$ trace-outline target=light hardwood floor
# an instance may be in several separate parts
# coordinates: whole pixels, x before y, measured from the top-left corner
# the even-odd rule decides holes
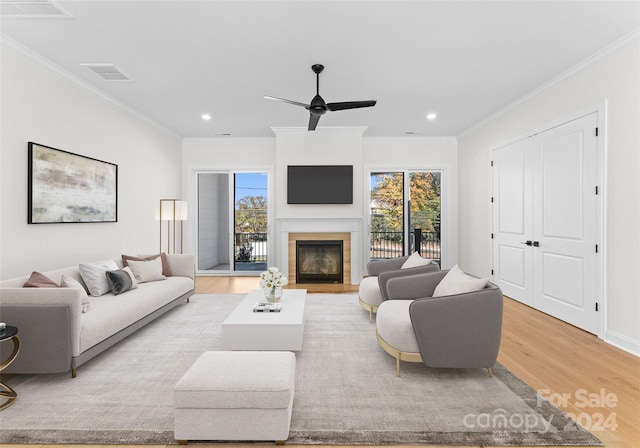
[[[259,288],[259,279],[256,277],[233,277],[211,276],[200,276],[196,278],[196,285],[195,289],[196,293],[247,293],[254,289]],[[358,285],[340,284],[291,284],[284,287],[290,289],[307,289],[307,293],[337,293],[358,292]]]
[[[592,335],[505,297],[502,343],[498,360],[533,388],[539,391],[566,412],[575,415],[580,422],[591,425],[591,432],[609,447],[620,448],[640,448],[640,358],[613,347]],[[196,283],[196,293],[245,293],[259,286],[256,277],[198,277]],[[298,285],[312,292],[357,292],[357,286],[341,285]],[[197,444],[198,447],[210,446],[216,448],[237,447],[241,445],[219,444],[211,445]],[[59,447],[62,445],[32,445],[40,447]],[[107,445],[111,448],[123,448],[127,445]],[[22,445],[4,445],[13,448]],[[83,445],[71,445],[76,448]]]

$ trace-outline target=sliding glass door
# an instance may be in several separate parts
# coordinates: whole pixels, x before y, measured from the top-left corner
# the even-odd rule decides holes
[[[222,274],[249,273],[258,273],[266,269],[269,254],[268,227],[268,172],[244,172],[240,171],[210,172],[196,172],[198,200],[197,223],[197,272],[202,273]]]
[[[370,256],[371,260],[395,258],[403,256],[406,252],[405,243],[404,186],[404,172],[375,172],[370,175],[371,180],[370,209]]]
[[[410,245],[410,253],[419,252],[423,257],[441,261],[441,180],[442,176],[440,171],[409,172],[409,183],[408,230]]]
[[[370,223],[369,256],[370,260],[396,258],[416,252],[427,258],[441,260],[441,198],[442,172],[438,170],[398,170],[385,172],[370,172]]]
[[[201,172],[197,174],[197,270],[201,272],[230,272],[232,258],[229,251],[230,221],[229,216],[230,202],[229,185],[230,173]]]
[[[268,234],[267,185],[267,173],[234,173],[234,271],[264,271],[267,267],[267,238]]]

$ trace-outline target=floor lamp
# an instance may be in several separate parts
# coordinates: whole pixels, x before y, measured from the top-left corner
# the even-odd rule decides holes
[[[177,199],[160,199],[160,206],[159,210],[160,222],[160,252],[162,252],[163,229],[163,221],[166,221],[167,225],[166,233],[167,243],[167,253],[176,253],[176,221],[180,221],[180,253],[183,253],[183,221],[187,220],[187,202]]]

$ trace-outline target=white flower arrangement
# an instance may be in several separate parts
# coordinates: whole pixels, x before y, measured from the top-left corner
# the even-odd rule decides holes
[[[269,267],[267,271],[261,273],[260,278],[260,287],[268,289],[280,289],[284,286],[288,284],[288,280],[280,270],[276,267]]]

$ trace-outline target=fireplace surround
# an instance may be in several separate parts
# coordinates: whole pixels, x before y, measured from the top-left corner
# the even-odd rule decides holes
[[[296,240],[343,240],[343,282],[347,284],[358,285],[362,275],[362,259],[361,255],[362,249],[361,236],[362,220],[358,218],[278,218],[280,241],[278,253],[278,261],[282,270],[288,273],[289,283],[295,282],[296,254]]]
[[[342,273],[343,280],[351,278],[351,249],[350,234],[345,232],[340,233],[324,232],[299,233],[295,232],[288,235],[288,276],[290,283],[297,283],[297,270],[298,264],[297,255],[297,247],[300,242],[316,242],[316,244],[321,244],[326,241],[342,242]],[[303,279],[302,283],[328,283],[329,281],[311,281],[311,279]],[[320,280],[320,276],[316,278]]]

